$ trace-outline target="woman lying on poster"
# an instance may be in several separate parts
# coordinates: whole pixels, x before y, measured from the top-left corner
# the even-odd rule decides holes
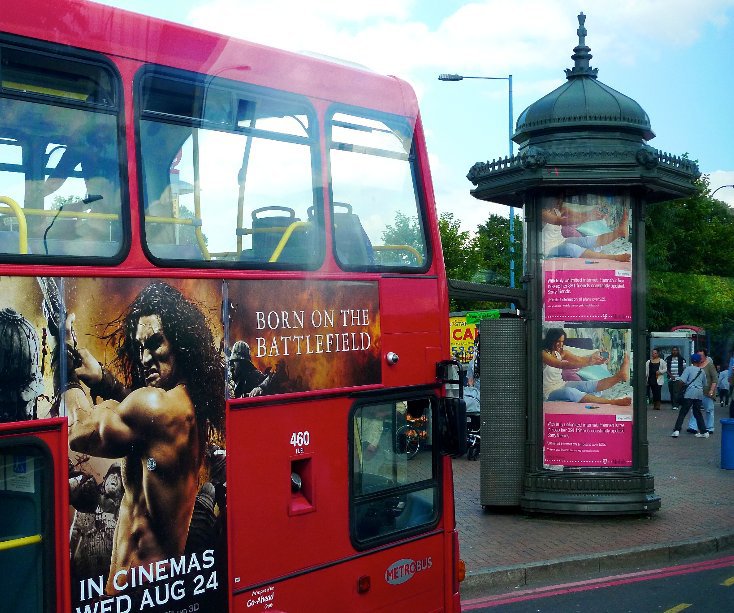
[[[605,220],[604,216],[596,209],[586,212],[582,212],[570,209],[560,202],[554,208],[542,208],[542,222],[543,250],[546,258],[560,257],[565,258],[591,258],[627,262],[631,261],[631,253],[610,254],[601,252],[602,247],[611,243],[620,238],[629,239],[629,210],[625,206],[620,222],[615,229],[600,235],[565,237],[562,229],[590,221]]]
[[[595,394],[613,387],[616,384],[629,381],[630,371],[629,357],[626,353],[616,374],[597,380],[564,381],[563,376],[563,370],[605,364],[609,361],[607,357],[603,357],[598,350],[586,356],[572,354],[564,345],[566,338],[565,330],[561,328],[552,328],[547,331],[543,344],[542,352],[543,368],[543,392],[545,401],[585,402],[609,404],[628,407],[631,403],[631,397],[615,398],[605,398]]]

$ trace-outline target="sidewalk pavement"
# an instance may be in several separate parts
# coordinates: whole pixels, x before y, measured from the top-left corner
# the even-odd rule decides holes
[[[466,598],[479,590],[505,589],[557,580],[583,578],[639,568],[649,565],[673,563],[678,560],[734,548],[734,470],[720,469],[721,435],[720,419],[728,416],[728,410],[716,401],[716,432],[708,439],[699,439],[686,432],[687,417],[679,439],[670,438],[677,413],[665,402],[661,411],[648,410],[649,469],[655,480],[655,491],[661,498],[661,509],[650,516],[596,516],[528,515],[515,508],[504,512],[485,512],[480,503],[480,461],[469,462],[465,457],[453,460],[456,504],[456,519],[460,537],[461,556],[466,562],[467,578],[462,585],[462,597]]]

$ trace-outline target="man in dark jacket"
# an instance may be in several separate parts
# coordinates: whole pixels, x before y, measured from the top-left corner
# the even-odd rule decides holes
[[[666,358],[666,362],[668,378],[668,385],[671,402],[671,408],[676,411],[679,408],[678,395],[681,383],[679,378],[686,366],[686,362],[680,354],[679,347],[673,347],[670,355]]]

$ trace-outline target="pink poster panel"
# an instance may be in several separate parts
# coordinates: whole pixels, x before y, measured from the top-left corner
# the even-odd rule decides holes
[[[567,268],[576,264],[572,262],[560,262],[543,266],[545,321],[586,321],[631,322],[631,273],[629,269],[609,269],[609,263],[598,261],[587,261],[585,269]]]
[[[563,410],[559,407],[545,407],[543,454],[545,468],[564,467],[628,467],[632,465],[632,422],[631,407],[621,411],[617,406],[615,412],[610,414],[606,412],[610,407],[599,405],[589,405],[583,409],[585,413],[557,413],[554,409]]]
[[[631,321],[631,281],[632,251],[630,237],[629,203],[627,197],[596,194],[560,195],[544,199],[542,210],[542,238],[544,314],[545,321],[598,321],[624,323]]]
[[[553,324],[545,324],[541,352],[543,393],[543,448],[545,468],[561,470],[567,467],[629,467],[632,462],[633,391],[630,379],[631,334],[629,329],[594,327],[557,327]]]

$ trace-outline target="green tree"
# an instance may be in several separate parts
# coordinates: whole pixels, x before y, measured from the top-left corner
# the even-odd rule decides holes
[[[453,213],[445,212],[440,214],[439,229],[447,277],[453,279],[471,281],[482,267],[482,260],[476,236],[472,236],[469,232],[460,230],[460,221],[454,218]]]
[[[75,196],[55,196],[52,202],[52,210],[58,210],[62,208],[66,208],[68,204],[69,205],[78,203],[81,200]]]
[[[387,225],[381,236],[385,245],[406,245],[415,249],[421,254],[425,255],[425,251],[422,228],[417,216],[412,217],[398,211],[395,216],[394,224]],[[402,263],[415,265],[414,256],[406,251],[387,251],[382,253],[378,253],[379,263],[386,264],[398,264]]]
[[[495,285],[510,286],[510,260],[514,261],[515,277],[515,285],[520,286],[519,280],[522,275],[523,235],[522,220],[516,215],[514,221],[514,245],[512,259],[510,255],[510,219],[499,215],[491,214],[486,222],[478,226],[478,239],[483,265],[482,269],[474,280]]]
[[[649,208],[645,223],[646,261],[648,272],[647,305],[648,330],[667,330],[676,325],[689,324],[703,327],[712,335],[729,335],[733,329],[734,307],[734,219],[725,203],[711,197],[709,178],[704,174],[697,183],[697,192],[690,197],[654,205]]]
[[[705,174],[697,182],[697,193],[690,197],[653,205],[649,208],[646,218],[646,261],[649,271],[707,274],[734,277],[734,220],[726,203],[712,198],[710,194],[709,178]]]
[[[734,279],[717,276],[699,274],[658,272],[648,276],[648,330],[667,330],[676,325],[687,324],[699,326],[707,330],[710,335],[728,335],[734,328]]]

